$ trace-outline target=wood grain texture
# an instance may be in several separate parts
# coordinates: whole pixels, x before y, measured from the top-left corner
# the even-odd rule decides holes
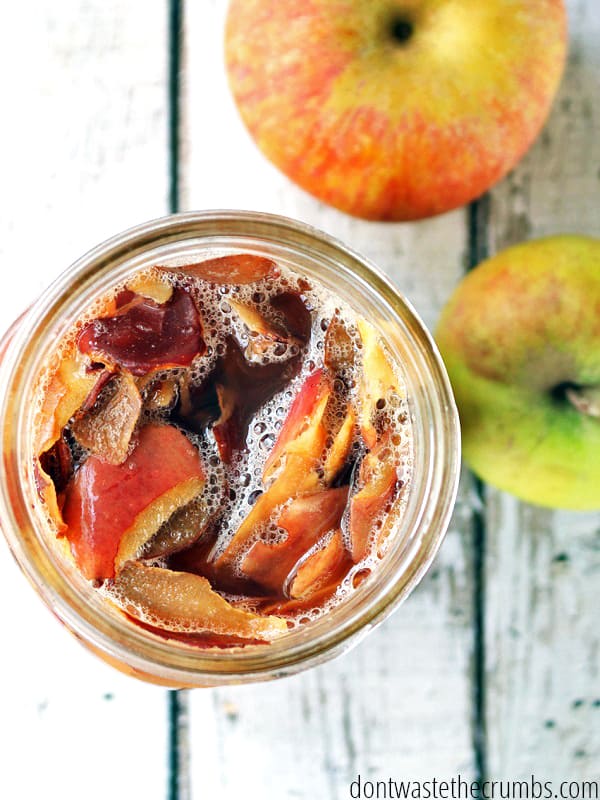
[[[162,4],[108,0],[65,0],[53,5],[40,0],[30,4],[4,4],[0,13],[0,51],[3,93],[2,146],[0,150],[0,255],[4,288],[0,295],[0,329],[4,330],[32,299],[72,260],[104,238],[132,224],[166,212],[167,182],[166,109],[166,11]],[[49,797],[98,799],[123,796],[122,787],[136,785],[127,796],[163,799],[166,785],[167,708],[164,691],[122,676],[83,649],[42,605],[13,562],[3,539],[0,543],[0,606],[3,610],[2,691],[0,726],[0,797],[15,800]]]
[[[74,260],[102,240],[134,224],[167,213],[167,185],[166,65],[167,55],[166,10],[162,3],[147,4],[140,0],[124,3],[114,0],[62,0],[55,8],[42,0],[2,7],[0,33],[0,67],[2,71],[3,124],[1,133],[0,254],[3,272],[13,276],[9,292],[0,292],[0,327],[5,328],[50,282]]]
[[[193,796],[288,798],[347,798],[350,781],[360,772],[363,777],[469,775],[473,768],[470,719],[470,668],[472,633],[471,526],[470,499],[463,491],[447,539],[433,571],[401,610],[345,657],[305,674],[271,684],[191,693],[190,698],[191,783]],[[222,26],[226,3],[216,0],[186,5],[186,40],[182,198],[182,208],[238,207],[275,212],[299,218],[329,232],[376,261],[412,301],[428,325],[433,326],[441,306],[464,269],[466,242],[465,214],[461,211],[422,224],[394,225],[360,222],[321,204],[292,184],[262,157],[241,124],[227,88],[222,55]]]
[[[597,622],[600,605],[600,514],[553,513],[522,504],[499,492],[488,491],[486,600],[488,764],[492,777],[527,778],[532,774],[554,780],[598,777],[600,758],[600,629]],[[538,142],[515,171],[491,195],[491,252],[524,239],[565,232],[600,236],[600,5],[592,0],[569,0],[570,53],[567,71],[551,117]]]

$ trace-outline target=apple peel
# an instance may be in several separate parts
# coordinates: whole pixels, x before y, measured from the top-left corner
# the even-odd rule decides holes
[[[359,421],[362,436],[368,448],[372,449],[377,443],[378,435],[375,423],[380,407],[384,407],[391,394],[401,395],[397,378],[380,343],[379,336],[375,328],[362,319],[357,322],[362,343],[362,378],[360,388],[360,398]]]
[[[89,361],[76,350],[71,354],[62,360],[52,377],[45,393],[44,401],[40,416],[41,422],[37,436],[36,449],[39,454],[48,450],[60,437],[64,428],[76,412],[81,408],[99,380],[98,372],[88,371]]]
[[[118,573],[125,564],[139,556],[145,547],[168,521],[177,510],[190,502],[202,492],[205,484],[204,480],[196,477],[192,477],[169,490],[138,514],[133,525],[124,532],[120,540],[115,561],[115,569]]]
[[[285,620],[272,616],[262,616],[234,607],[212,589],[210,582],[203,577],[182,572],[178,572],[132,562],[126,565],[117,577],[107,588],[110,597],[128,614],[144,622],[177,632],[197,633],[208,632],[250,639],[271,640],[285,633],[288,629]]]
[[[145,559],[151,559],[171,555],[185,549],[195,543],[205,532],[213,516],[201,496],[181,507],[177,508],[171,516],[166,520],[152,537],[142,546],[141,557]]]
[[[245,285],[254,283],[271,276],[274,277],[278,275],[278,270],[275,262],[267,258],[250,254],[234,254],[220,257],[178,267],[168,268],[163,267],[159,269],[173,273],[186,275],[220,285]]]
[[[241,565],[242,572],[256,583],[279,594],[283,593],[286,580],[302,557],[310,550],[325,533],[338,528],[347,502],[348,494],[348,487],[326,490],[296,498],[284,508],[277,521],[277,525],[288,533],[284,541],[273,544],[257,541],[248,551]]]
[[[199,313],[191,296],[182,289],[176,289],[168,301],[162,304],[128,291],[123,293],[126,303],[110,315],[97,318],[86,324],[80,332],[77,342],[80,351],[109,359],[136,376],[143,376],[154,370],[190,365],[195,358],[204,354],[206,347],[202,334],[202,325]]]
[[[229,298],[228,302],[250,333],[250,338],[246,352],[248,357],[258,357],[263,355],[278,344],[287,346],[294,345],[298,346],[302,343],[290,334],[283,331],[280,327],[269,321],[261,314],[253,308]]]
[[[68,527],[66,534],[77,564],[84,577],[91,579],[106,579],[114,576],[115,564],[119,566],[129,558],[134,557],[137,551],[175,510],[200,492],[204,486],[205,475],[198,451],[178,429],[168,425],[148,424],[139,431],[136,445],[125,461],[118,465],[108,464],[91,455],[79,469],[67,487],[63,512],[64,520]]]
[[[361,464],[358,478],[360,489],[351,497],[348,528],[349,532],[349,549],[354,562],[358,563],[367,555],[375,524],[387,510],[393,499],[399,485],[396,465],[393,459],[393,450],[388,442],[389,432],[377,445],[374,449],[365,455]]]
[[[355,436],[356,428],[356,415],[351,404],[347,404],[346,414],[340,428],[335,437],[333,443],[328,451],[324,465],[324,480],[326,484],[332,483],[344,466],[350,453]]]
[[[315,452],[315,438],[322,427],[322,421],[332,390],[331,382],[322,370],[317,370],[306,379],[293,402],[277,439],[265,463],[263,471],[263,481],[267,482],[277,470],[286,455],[292,453],[300,453],[308,451]]]
[[[127,457],[131,439],[137,424],[142,408],[142,400],[134,379],[127,373],[118,373],[111,382],[111,394],[101,405],[78,417],[73,422],[72,431],[77,441],[91,453],[107,463],[115,465],[121,464]]]
[[[345,546],[341,529],[336,529],[331,536],[325,538],[320,547],[301,563],[289,586],[289,596],[294,599],[306,599],[312,596],[318,591],[338,585],[351,567],[352,562]]]

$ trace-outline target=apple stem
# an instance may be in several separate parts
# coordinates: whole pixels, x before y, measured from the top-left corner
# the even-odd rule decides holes
[[[571,386],[567,388],[565,393],[567,398],[576,410],[583,414],[597,418],[600,418],[600,386],[576,387]]]
[[[408,19],[404,17],[397,17],[391,20],[390,29],[389,28],[392,39],[398,44],[406,44],[412,36],[414,32],[414,27],[412,22]]]

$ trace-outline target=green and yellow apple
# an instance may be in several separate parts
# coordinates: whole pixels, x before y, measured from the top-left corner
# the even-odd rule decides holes
[[[443,312],[436,336],[451,379],[462,418],[464,457],[476,473],[485,480],[525,500],[548,507],[585,510],[600,508],[600,240],[575,236],[558,236],[522,244],[505,250],[470,272],[457,288]]]
[[[506,174],[529,148],[544,122],[562,74],[566,47],[566,20],[564,0],[285,0],[230,0],[225,39],[226,62],[231,89],[244,122],[264,154],[296,183],[322,200],[355,216],[383,220],[413,220],[442,213],[473,200]]]

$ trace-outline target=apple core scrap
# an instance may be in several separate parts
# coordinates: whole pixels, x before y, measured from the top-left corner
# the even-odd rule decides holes
[[[351,594],[386,554],[401,517],[411,477],[412,439],[401,366],[392,359],[374,327],[319,285],[261,255],[238,253],[177,267],[156,266],[135,275],[87,309],[58,347],[38,383],[39,407],[32,458],[40,504],[53,537],[62,540],[77,569],[119,613],[148,633],[195,647],[234,647],[267,643],[299,625],[308,624]]]

